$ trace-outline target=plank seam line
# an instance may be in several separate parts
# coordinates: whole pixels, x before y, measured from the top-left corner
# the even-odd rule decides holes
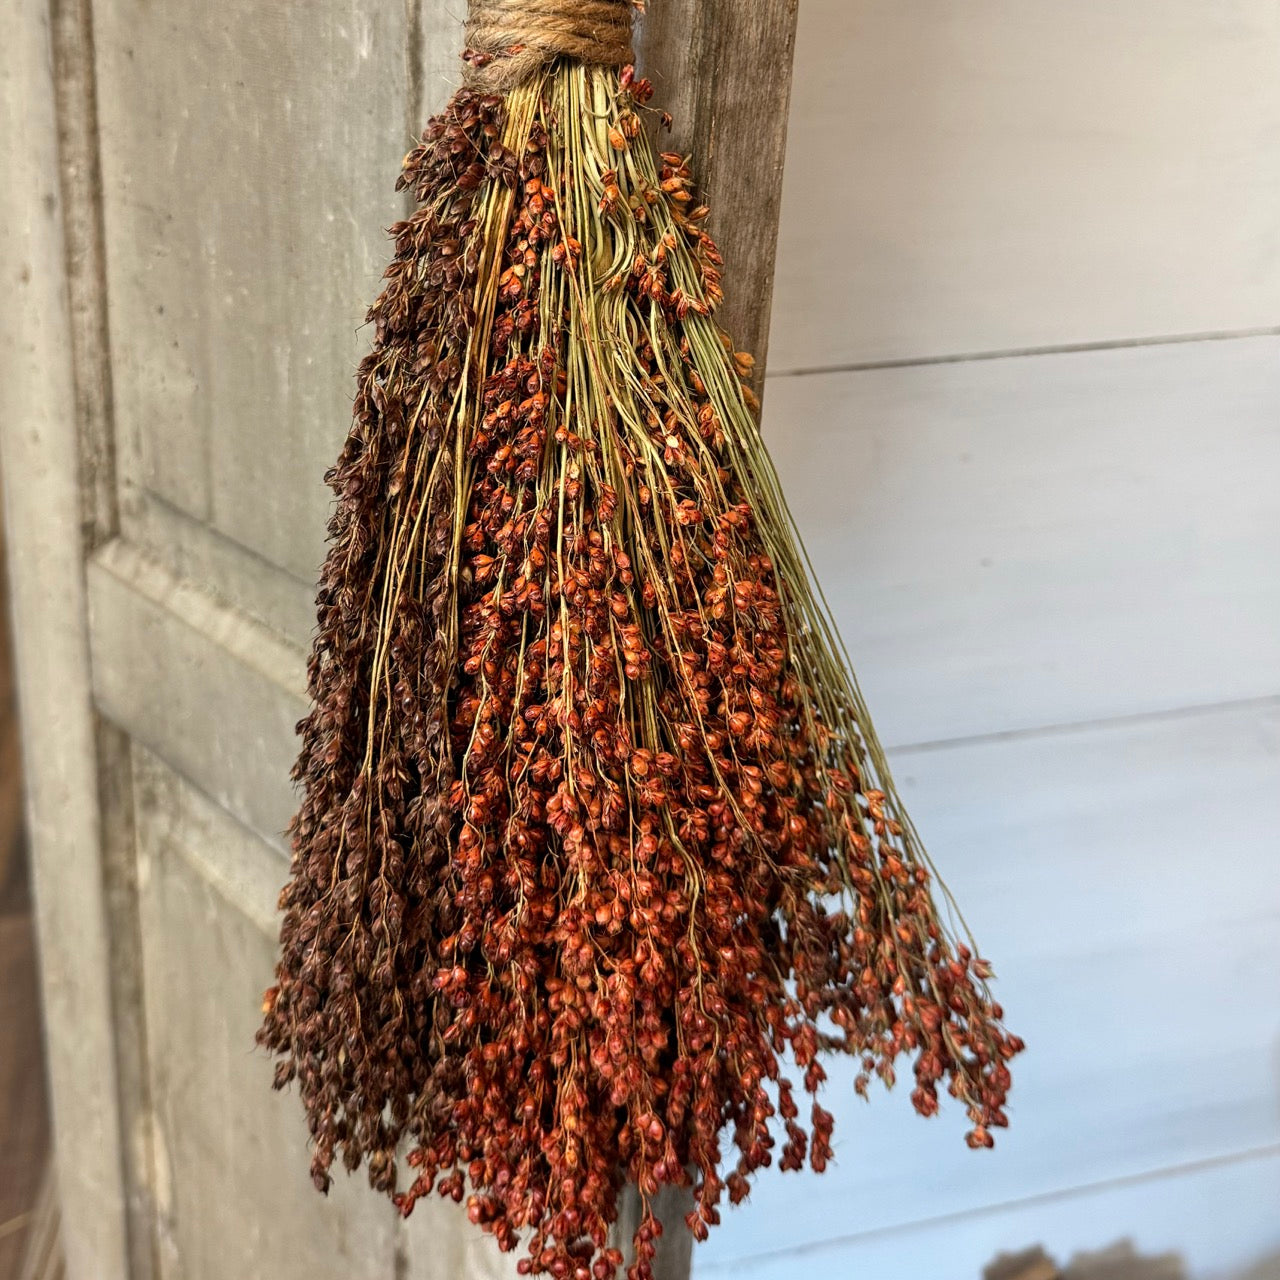
[[[727,1259],[710,1264],[701,1269],[705,1275],[726,1272],[738,1273],[757,1264],[783,1258],[791,1259],[815,1255],[834,1248],[940,1225],[992,1216],[1009,1210],[1086,1197],[1097,1193],[1179,1178],[1229,1166],[1280,1157],[1280,1142],[1205,1158],[1134,1174],[1129,1174],[920,1219],[911,1220],[797,1245],[787,1248]]]
[[[1055,344],[972,352],[843,363],[820,366],[801,366],[768,371],[766,380],[806,377],[825,374],[852,373],[993,361],[1029,357],[1087,353],[1140,348],[1229,341],[1243,339],[1280,336],[1280,326],[1264,326],[1242,329],[1102,340],[1087,342]]]
[[[936,739],[888,744],[886,748],[892,755],[923,754],[959,747],[1047,736],[1059,736],[1146,723],[1159,723],[1252,708],[1263,709],[1280,706],[1280,694],[1261,694],[1242,698],[1139,711],[1078,721],[1066,721]]]

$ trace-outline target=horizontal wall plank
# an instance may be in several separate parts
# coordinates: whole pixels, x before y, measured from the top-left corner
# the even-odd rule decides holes
[[[772,370],[1280,325],[1280,247],[1275,212],[1280,195],[1280,79],[1274,74],[1280,41],[1280,6],[1271,0],[1080,0],[1067,6],[1050,0],[915,0],[805,0],[801,6],[772,331]]]
[[[1280,883],[1274,874],[1275,832],[1280,829],[1280,704],[1270,704],[900,753],[893,762],[908,803],[982,947],[998,967],[997,995],[1029,1047],[1015,1065],[1010,1125],[993,1152],[972,1153],[963,1144],[964,1117],[954,1105],[928,1123],[913,1114],[905,1087],[858,1102],[846,1066],[833,1070],[823,1101],[836,1115],[836,1163],[823,1176],[762,1174],[745,1209],[730,1214],[699,1253],[718,1268],[779,1250],[815,1247],[837,1236],[884,1230],[1280,1143],[1275,1061],[1280,1029],[1274,975],[1280,968]],[[878,1273],[855,1251],[825,1263],[814,1274],[931,1274],[904,1266]],[[1260,1227],[1268,1213],[1263,1184],[1239,1188]],[[1024,1216],[1029,1238],[1004,1244],[1036,1244],[1036,1218]],[[1079,1235],[1078,1244],[1106,1245],[1110,1238]],[[977,1276],[955,1264],[946,1274]]]
[[[771,384],[764,428],[790,500],[881,730],[889,742],[910,743],[1141,713],[1280,693],[1280,429],[1280,338],[1254,338],[778,379]]]
[[[160,1252],[164,1275],[185,1280],[224,1280],[231,1276],[342,1276],[375,1278],[411,1274],[426,1280],[503,1280],[514,1275],[514,1262],[466,1222],[463,1208],[437,1198],[424,1203],[403,1227],[391,1204],[368,1188],[362,1173],[349,1177],[338,1171],[329,1198],[319,1196],[309,1182],[306,1122],[295,1092],[273,1093],[270,1060],[253,1047],[262,991],[272,980],[276,934],[265,883],[284,879],[284,861],[147,751],[135,753],[135,785],[138,797],[140,882],[155,1129]]]
[[[293,727],[306,709],[302,653],[255,620],[184,579],[130,545],[117,541],[102,548],[88,567],[94,693],[100,710],[139,742],[264,838],[278,844],[296,805],[288,775],[297,746]]]
[[[794,1255],[774,1254],[759,1260],[716,1264],[695,1252],[694,1280],[731,1276],[745,1280],[793,1280],[800,1275],[820,1277],[940,1277],[976,1280],[996,1257],[1040,1246],[1060,1263],[1079,1257],[1080,1277],[1131,1277],[1135,1280],[1273,1280],[1280,1271],[1280,1233],[1273,1207],[1280,1202],[1280,1150],[1119,1186],[1106,1186],[1046,1203],[1034,1202],[862,1238],[852,1238]],[[1106,1251],[1126,1241],[1143,1261],[1108,1270],[1092,1269],[1085,1255]]]

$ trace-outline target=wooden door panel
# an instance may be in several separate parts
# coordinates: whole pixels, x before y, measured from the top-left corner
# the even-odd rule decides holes
[[[271,901],[261,870],[284,871],[284,858],[232,823],[153,757],[138,749],[135,753],[140,895],[147,1019],[151,1054],[156,1217],[161,1273],[168,1280],[217,1280],[224,1276],[341,1274],[374,1280],[394,1274],[397,1226],[389,1207],[377,1213],[361,1180],[338,1178],[327,1202],[309,1184],[305,1126],[295,1100],[271,1094],[271,1063],[253,1048],[261,983],[272,962]]]
[[[278,889],[288,872],[283,831],[296,803],[289,782],[329,495],[321,480],[348,427],[354,369],[370,338],[360,325],[390,249],[382,229],[407,212],[393,181],[416,133],[453,87],[461,34],[458,5],[307,0],[285,5],[195,0],[20,0],[0,55],[0,93],[17,123],[0,141],[11,183],[0,185],[0,266],[14,296],[0,349],[0,387],[38,891],[67,1266],[75,1280],[223,1280],[227,1275],[512,1276],[515,1267],[450,1204],[425,1204],[401,1227],[386,1201],[353,1184],[326,1206],[307,1185],[306,1128],[296,1099],[269,1091],[270,1062],[251,1047],[261,989],[271,981]],[[741,245],[735,327],[748,346],[763,332],[771,271],[796,0],[767,0],[747,13],[694,0],[655,0],[646,66],[690,107],[675,146],[696,140],[705,174],[744,207],[720,212],[728,246]]]
[[[328,500],[321,478],[348,426],[353,369],[369,340],[359,327],[388,252],[382,231],[401,211],[391,188],[407,145],[406,20],[403,5],[350,6],[326,0],[280,5],[179,3],[159,10],[140,0],[98,6],[99,87],[110,315],[117,427],[124,446],[122,480],[164,500],[304,580],[312,578]]]
[[[164,1280],[225,1280],[229,1277],[342,1275],[361,1280],[411,1275],[437,1280],[509,1280],[514,1260],[473,1229],[453,1202],[425,1201],[404,1224],[387,1201],[369,1190],[363,1170],[349,1176],[338,1170],[328,1197],[319,1196],[309,1181],[305,1123],[295,1097],[270,1090],[272,1063],[253,1047],[262,982],[273,963],[277,922],[274,899],[288,866],[283,851],[246,829],[150,752],[136,747],[133,754],[148,1026],[151,1030],[154,1164],[158,1249]]]
[[[330,493],[321,480],[349,426],[354,369],[370,340],[361,323],[390,249],[383,229],[405,211],[393,184],[428,92],[442,102],[450,87],[441,70],[456,68],[457,15],[417,15],[415,5],[353,6],[329,0],[280,5],[123,2],[96,5],[96,44],[120,529],[88,562],[89,638],[97,708],[131,740],[139,919],[149,1067],[151,1200],[162,1280],[225,1280],[225,1276],[402,1275],[416,1250],[416,1275],[498,1280],[514,1268],[452,1203],[426,1203],[406,1225],[360,1174],[338,1178],[327,1203],[309,1184],[306,1122],[295,1094],[271,1092],[272,1062],[253,1046],[262,989],[271,982],[278,922],[274,902],[288,872],[285,828],[297,802],[287,775],[297,748],[293,725],[306,709],[304,667]]]
[[[159,559],[117,540],[100,550],[89,568],[91,639],[96,700],[105,715],[265,840],[279,844],[296,803],[288,773],[296,748],[294,725],[306,709],[302,653],[260,623],[200,587],[172,573]]]
[[[126,545],[160,560],[175,576],[198,584],[292,643],[300,654],[308,648],[315,623],[315,583],[312,577],[305,580],[257,555],[225,535],[149,493],[135,490],[131,496]],[[318,541],[312,549],[318,563],[324,550]]]

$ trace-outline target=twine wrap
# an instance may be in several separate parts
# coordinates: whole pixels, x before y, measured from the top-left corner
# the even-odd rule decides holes
[[[635,61],[631,41],[632,0],[470,0],[465,32],[467,45],[465,83],[486,92],[506,93],[558,57],[565,56],[592,65],[621,66]]]

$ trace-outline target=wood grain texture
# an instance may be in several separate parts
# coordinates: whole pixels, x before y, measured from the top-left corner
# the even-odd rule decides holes
[[[394,1275],[395,1216],[371,1214],[361,1184],[340,1176],[328,1200],[316,1193],[309,1181],[306,1126],[300,1123],[296,1099],[272,1093],[270,1061],[253,1050],[263,976],[270,972],[273,944],[268,935],[230,906],[216,885],[195,871],[183,845],[229,839],[212,806],[197,810],[185,802],[174,776],[147,769],[144,756],[137,778],[146,992],[153,1070],[156,1225],[161,1275],[170,1280],[219,1280],[231,1276],[341,1275],[366,1280]]]
[[[86,553],[117,535],[119,522],[119,497],[106,282],[106,248],[103,218],[93,0],[50,0],[62,206],[81,513],[81,552]],[[146,1138],[149,1094],[135,869],[135,846],[128,742],[120,732],[95,715],[93,727],[101,873],[107,922],[108,963],[119,1115],[130,1280],[154,1280],[149,1144]],[[49,1259],[49,1269],[62,1264],[61,1248]],[[54,1042],[53,1051],[62,1054],[64,1047]]]
[[[892,744],[916,743],[1266,696],[1280,690],[1280,496],[1273,478],[1280,470],[1280,338],[1268,337],[817,375],[775,381],[766,407],[765,435],[882,736]]]
[[[101,194],[102,190],[93,25],[93,0],[51,0],[49,7],[52,29],[59,153],[64,189],[63,219],[72,360],[74,369],[74,408],[80,452],[79,467],[82,537],[90,550],[110,538],[117,530],[119,513],[112,397],[112,377],[106,288],[106,251]]]
[[[1280,40],[1280,7],[1272,0],[966,0],[804,0],[800,20],[775,307],[772,367],[776,370],[1280,325],[1280,244],[1275,233],[1280,181],[1280,81],[1275,74]]]
[[[1275,832],[1280,826],[1280,705],[1269,703],[895,754],[893,765],[910,809],[981,945],[999,966],[996,993],[1029,1048],[1015,1066],[1009,1127],[992,1152],[974,1154],[963,1145],[964,1116],[953,1104],[928,1123],[912,1113],[906,1065],[897,1091],[874,1091],[869,1107],[854,1096],[851,1069],[835,1065],[822,1100],[836,1115],[836,1160],[823,1176],[762,1174],[749,1201],[700,1247],[694,1273],[737,1274],[756,1258],[789,1250],[834,1250],[811,1274],[929,1275],[927,1267],[877,1270],[853,1247],[846,1256],[825,1241],[887,1232],[946,1218],[957,1241],[982,1240],[987,1262],[999,1247],[1059,1246],[1052,1238],[983,1236],[991,1206],[1063,1193],[1280,1144],[1276,1070],[1280,1031],[1274,976],[1280,966],[1280,881],[1274,873]],[[1223,1248],[1280,1248],[1280,1226],[1265,1180],[1237,1187],[1240,1217],[1253,1220],[1246,1243],[1219,1236]],[[1149,1213],[1127,1227],[1147,1250],[1180,1247],[1178,1215]],[[921,1227],[937,1257],[953,1257],[945,1230]],[[1072,1247],[1108,1245],[1114,1237],[1079,1232]],[[944,1275],[977,1275],[957,1254]],[[761,1275],[798,1275],[778,1264]]]
[[[130,543],[146,549],[146,553],[162,561],[174,576],[198,583],[287,639],[303,652],[309,648],[316,623],[315,582],[285,570],[244,547],[240,543],[151,493],[138,493],[129,518]]]
[[[100,551],[89,569],[95,696],[103,714],[264,838],[283,847],[284,832],[296,805],[288,770],[296,751],[294,726],[306,709],[303,653],[197,584],[175,577],[160,561],[124,543],[111,543]],[[135,658],[147,654],[145,667]]]
[[[63,208],[67,197],[60,165],[50,8],[43,0],[21,0],[6,13],[5,38],[0,44],[0,174],[0,285],[5,303],[0,318],[0,430],[27,788],[27,808],[41,958],[44,1021],[50,1046],[49,1074],[61,1195],[68,1215],[64,1238],[69,1273],[77,1280],[122,1280],[129,1275],[122,1139],[112,1014],[111,948],[102,872],[95,730],[90,681],[82,559],[84,496],[80,488],[75,376]]]
[[[354,368],[369,343],[361,324],[390,252],[385,230],[403,211],[393,185],[408,146],[406,64],[408,37],[404,5],[312,0],[286,6],[212,6],[187,0],[157,9],[144,0],[96,5],[109,310],[126,529],[130,489],[145,487],[271,562],[310,580],[316,575],[330,495],[321,480],[349,428]]]
[[[748,6],[729,0],[646,0],[646,13],[638,27],[636,44],[641,70],[655,82],[655,106],[672,114],[671,136],[658,135],[659,146],[691,156],[700,190],[712,209],[708,225],[725,259],[725,301],[717,317],[738,347],[756,355],[758,388],[763,392],[786,140],[798,0],[756,0]],[[661,1194],[657,1209],[666,1227],[655,1263],[659,1280],[684,1280],[691,1264],[692,1240],[681,1220],[692,1204],[687,1192],[669,1189]],[[624,1204],[619,1234],[626,1238],[631,1223],[639,1219],[635,1195]]]
[[[725,302],[719,318],[739,348],[754,352],[761,373],[766,363],[798,0],[754,0],[750,5],[731,0],[649,0],[637,38],[642,69],[655,83],[655,106],[673,114],[673,132],[662,147],[692,155],[694,170],[712,211],[708,225],[726,258]]]

